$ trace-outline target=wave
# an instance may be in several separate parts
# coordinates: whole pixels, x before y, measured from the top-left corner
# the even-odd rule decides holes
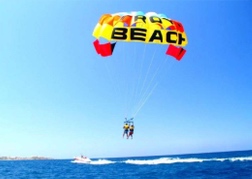
[[[185,163],[208,162],[221,162],[228,161],[232,162],[241,161],[252,161],[252,156],[248,157],[241,157],[223,158],[213,158],[209,159],[195,158],[163,158],[148,160],[134,160],[130,159],[123,162],[127,164],[145,165],[150,165],[167,164],[181,163]]]

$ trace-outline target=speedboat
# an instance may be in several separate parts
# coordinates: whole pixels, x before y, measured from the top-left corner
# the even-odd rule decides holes
[[[82,157],[75,157],[73,161],[71,162],[75,163],[79,163],[88,164],[91,162],[91,159],[85,156],[80,156]]]

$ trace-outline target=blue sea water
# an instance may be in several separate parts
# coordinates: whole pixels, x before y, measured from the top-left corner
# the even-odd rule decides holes
[[[186,179],[190,178],[197,179],[210,179],[214,178],[227,179],[252,179],[252,151],[238,151],[236,152],[206,153],[200,154],[173,155],[159,156],[138,157],[116,158],[90,159],[92,160],[90,164],[83,164],[73,163],[72,159],[66,160],[46,160],[24,161],[0,161],[0,179],[77,179],[82,178],[93,179],[116,179],[120,178],[135,179],[165,179],[169,178],[174,179]]]

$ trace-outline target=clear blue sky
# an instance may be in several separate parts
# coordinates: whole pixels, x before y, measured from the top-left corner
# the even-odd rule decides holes
[[[8,0],[0,0],[0,137],[0,155],[25,156],[37,155],[58,158],[69,158],[82,154],[92,157],[108,157],[190,153],[252,149],[252,59],[252,24],[251,1],[179,1],[157,0],[99,1],[63,0],[41,1],[24,0],[20,1]],[[171,57],[166,58],[167,62],[162,67],[162,73],[155,79],[158,84],[135,118],[135,135],[133,140],[122,139],[122,128],[126,108],[134,106],[127,102],[132,96],[132,90],[137,86],[139,81],[143,84],[144,78],[137,79],[138,74],[144,74],[140,68],[128,66],[134,62],[139,63],[140,56],[145,55],[143,59],[147,61],[153,53],[152,46],[146,47],[146,55],[141,45],[130,46],[124,43],[118,43],[113,57],[109,58],[103,58],[96,54],[92,44],[95,39],[91,34],[102,13],[136,11],[164,13],[172,19],[180,21],[184,26],[188,39],[187,52],[180,63]],[[165,47],[161,45],[157,50],[153,67],[160,65],[164,58]],[[144,65],[142,69],[146,71],[148,67]]]

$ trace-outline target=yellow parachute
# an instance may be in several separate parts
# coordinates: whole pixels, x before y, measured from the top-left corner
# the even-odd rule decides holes
[[[116,43],[110,43],[119,41],[132,42],[153,43],[160,44],[169,45],[166,54],[174,57],[178,60],[181,60],[186,51],[182,47],[186,46],[188,42],[187,37],[182,24],[177,21],[169,19],[166,15],[153,12],[144,13],[140,11],[135,12],[124,12],[112,14],[103,14],[94,29],[93,35],[96,39],[94,42],[95,50],[96,48],[97,53],[103,56],[108,56],[112,55]],[[109,42],[101,45],[99,39],[105,39]]]

